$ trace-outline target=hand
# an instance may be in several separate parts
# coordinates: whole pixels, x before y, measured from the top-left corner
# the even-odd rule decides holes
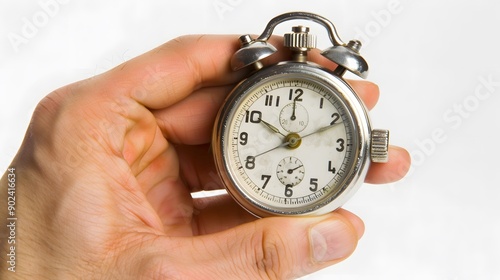
[[[287,136],[282,133],[281,133],[279,129],[271,124],[261,119],[258,120],[274,133],[279,134],[284,137],[285,137]]]
[[[51,93],[38,104],[24,141],[11,166],[16,168],[17,224],[16,254],[19,261],[14,274],[6,270],[7,243],[2,248],[1,279],[111,278],[116,279],[236,279],[294,278],[319,270],[347,258],[353,251],[364,230],[362,220],[347,211],[339,210],[323,216],[294,218],[284,217],[257,219],[248,214],[227,195],[193,199],[191,193],[223,186],[216,178],[209,142],[215,116],[225,97],[235,83],[243,78],[244,72],[231,72],[228,61],[238,47],[237,36],[189,36],[176,39],[98,76],[66,86]],[[401,148],[391,147],[389,164],[372,164],[367,179],[371,183],[385,183],[402,178],[409,165],[409,154]],[[378,87],[369,82],[353,81],[352,86],[357,90],[368,107],[373,107],[378,97]],[[1,181],[1,201],[6,201],[7,175]],[[329,64],[315,52],[311,57],[318,63]],[[2,218],[7,217],[6,207],[1,207]],[[6,234],[6,228],[2,227],[0,234]]]
[[[317,129],[317,130],[310,133],[299,138],[302,139],[308,137],[315,134],[320,133],[324,131],[328,130],[342,123],[343,122],[337,122],[339,123],[334,123],[324,127]]]
[[[292,114],[290,118],[290,120],[294,121],[295,119],[296,121],[296,114],[295,116],[296,106],[296,97],[293,101],[293,105]]]

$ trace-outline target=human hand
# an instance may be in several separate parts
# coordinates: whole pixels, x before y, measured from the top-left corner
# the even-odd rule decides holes
[[[235,36],[189,36],[176,39],[100,75],[64,87],[50,94],[37,106],[22,146],[12,164],[17,173],[17,254],[19,261],[15,274],[9,274],[9,278],[66,279],[74,278],[167,279],[283,279],[300,277],[339,262],[351,255],[364,231],[362,220],[342,208],[327,215],[315,217],[279,217],[256,219],[247,213],[226,195],[193,199],[191,193],[223,186],[217,179],[209,144],[215,116],[225,97],[236,82],[242,79],[245,73],[230,71],[229,59],[239,46]],[[385,183],[400,179],[409,167],[409,155],[403,148],[391,147],[389,163],[372,164],[366,180],[371,183]],[[378,98],[378,87],[368,81],[350,81],[369,109],[374,106]],[[322,64],[331,64],[314,52],[310,58]],[[3,176],[0,187],[6,188],[7,175]],[[2,259],[2,275],[6,273],[6,260]],[[2,215],[6,218],[5,207],[1,207]],[[2,202],[7,192],[2,188]]]

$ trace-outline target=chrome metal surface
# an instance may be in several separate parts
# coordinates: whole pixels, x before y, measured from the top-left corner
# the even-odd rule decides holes
[[[370,149],[371,151],[371,158],[372,162],[384,163],[388,162],[389,156],[388,152],[389,146],[389,131],[382,129],[372,129]]]
[[[358,41],[350,41],[348,45],[344,46],[333,46],[323,51],[321,54],[330,60],[336,63],[340,66],[353,73],[363,78],[367,78],[369,68],[367,63],[365,59],[359,54],[359,50],[362,44]]]
[[[231,62],[231,66],[234,71],[238,70],[245,67],[259,62],[263,59],[271,55],[278,50],[272,45],[264,41],[259,41],[251,40],[251,37],[248,35],[244,35],[240,37],[241,48],[232,56]]]
[[[368,74],[368,65],[365,59],[358,53],[362,43],[358,41],[350,41],[346,44],[340,38],[333,23],[327,19],[319,15],[305,12],[290,12],[278,16],[270,20],[262,34],[256,40],[250,40],[250,35],[245,35],[240,38],[242,44],[242,48],[236,52],[231,61],[233,70],[237,70],[260,61],[264,58],[274,53],[277,49],[267,43],[277,25],[286,21],[300,19],[313,21],[323,26],[327,31],[332,46],[321,53],[325,57],[341,66],[335,72],[337,76],[343,76],[345,69],[365,79]],[[315,39],[312,35],[308,33],[308,27],[294,27],[293,33],[285,34],[285,46],[289,46],[292,50],[296,50],[293,57],[294,61],[305,62],[307,59],[306,51],[315,47]]]
[[[284,36],[284,46],[289,48],[296,49],[302,51],[306,51],[310,49],[316,48],[316,36],[308,33],[309,28],[301,26],[297,26],[292,29],[293,33],[286,33]]]
[[[271,36],[276,26],[286,21],[299,19],[306,20],[310,20],[324,26],[328,33],[330,40],[334,46],[341,45],[345,45],[338,34],[334,25],[327,19],[319,15],[313,13],[303,12],[290,12],[278,16],[270,20],[270,21],[263,32],[256,40],[261,41],[267,41]]]

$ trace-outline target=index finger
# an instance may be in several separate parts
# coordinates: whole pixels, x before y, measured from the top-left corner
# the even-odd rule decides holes
[[[117,67],[106,74],[108,79],[129,94],[134,100],[151,109],[159,109],[167,107],[181,100],[197,89],[206,86],[218,86],[232,84],[242,79],[244,73],[232,71],[228,62],[233,54],[239,49],[239,43],[235,35],[216,35],[212,36],[192,35],[174,39],[156,48]]]

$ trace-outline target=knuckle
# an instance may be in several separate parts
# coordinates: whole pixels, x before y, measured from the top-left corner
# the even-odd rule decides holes
[[[257,230],[254,235],[253,250],[255,259],[253,263],[257,274],[263,279],[286,279],[288,268],[290,264],[289,255],[286,249],[287,248],[286,243],[280,236],[279,232],[273,232],[269,230],[259,232]]]
[[[66,87],[59,89],[54,91],[43,98],[37,105],[33,114],[33,118],[32,122],[36,124],[39,121],[43,121],[48,119],[46,118],[54,118],[60,111],[63,105],[63,97],[68,90]]]
[[[61,115],[64,111],[64,97],[67,91],[66,87],[53,91],[53,92],[44,97],[36,106],[29,124],[27,135],[37,135],[37,137],[28,137],[24,140],[31,144],[39,144],[44,146],[51,147],[51,143],[55,143],[57,125],[61,117]]]

